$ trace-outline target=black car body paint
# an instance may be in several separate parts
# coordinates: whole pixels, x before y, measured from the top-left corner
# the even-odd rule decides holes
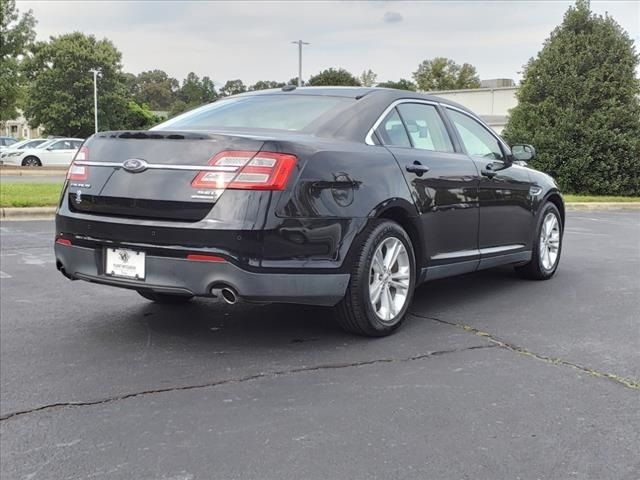
[[[549,198],[563,211],[563,203],[556,184],[548,175],[516,164],[497,171],[491,179],[480,174],[489,162],[468,156],[446,113],[447,105],[474,115],[458,105],[423,94],[384,89],[351,88],[304,88],[291,91],[264,91],[244,95],[299,96],[339,96],[352,100],[333,117],[326,115],[309,127],[295,131],[228,127],[194,131],[160,129],[143,132],[100,132],[85,142],[91,164],[87,180],[67,182],[56,217],[56,237],[67,239],[72,245],[55,244],[58,267],[69,277],[129,288],[192,294],[206,296],[216,284],[230,284],[247,300],[333,305],[342,297],[349,277],[350,258],[364,228],[378,217],[395,219],[407,230],[414,245],[421,281],[503,264],[525,262],[530,258],[537,210]],[[214,154],[225,150],[286,153],[298,158],[284,190],[196,189],[191,184],[198,171],[181,167],[206,166]],[[370,131],[382,114],[396,102],[426,101],[435,104],[443,117],[455,151],[444,153],[382,145]],[[119,246],[147,252],[152,267],[166,261],[157,277],[140,282],[109,277],[104,272],[104,247]],[[220,255],[227,265],[190,263],[185,258],[192,253]],[[141,171],[128,171],[121,165],[128,159],[140,159],[149,167]],[[417,161],[429,169],[419,175],[406,170]]]

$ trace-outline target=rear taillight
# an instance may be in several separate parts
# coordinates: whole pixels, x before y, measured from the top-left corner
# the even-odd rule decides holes
[[[75,157],[68,170],[67,175],[67,180],[79,181],[83,181],[87,179],[88,175],[88,166],[84,165],[80,165],[75,162],[87,161],[89,158],[89,152],[87,147],[83,146],[78,151]]]
[[[200,172],[191,183],[192,187],[197,188],[265,190],[283,190],[295,166],[297,159],[294,155],[272,152],[238,151],[225,151],[219,153],[208,162],[213,168],[209,170]]]

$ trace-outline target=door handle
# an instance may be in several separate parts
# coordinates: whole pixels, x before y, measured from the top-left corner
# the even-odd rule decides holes
[[[405,168],[407,172],[414,173],[418,176],[422,176],[424,173],[430,171],[429,167],[423,165],[419,162],[418,161],[414,161],[412,165],[407,165]]]

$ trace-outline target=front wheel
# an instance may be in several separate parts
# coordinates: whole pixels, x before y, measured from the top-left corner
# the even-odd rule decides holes
[[[365,240],[356,255],[352,268],[350,281],[344,299],[337,305],[338,321],[345,330],[359,335],[375,337],[389,335],[399,327],[406,316],[415,289],[416,270],[413,246],[409,237],[403,228],[393,221],[384,220],[369,227]]]
[[[156,303],[163,304],[183,304],[191,300],[194,296],[186,295],[172,294],[164,293],[160,293],[147,290],[138,290],[137,293],[143,297]]]
[[[532,258],[530,262],[522,266],[516,267],[517,273],[525,278],[537,280],[545,280],[551,278],[556,272],[559,262],[562,248],[563,228],[561,217],[557,208],[553,203],[548,202],[542,207],[536,228],[533,245]]]
[[[42,165],[40,160],[37,157],[33,156],[27,156],[22,162],[22,166],[29,167],[38,167]]]

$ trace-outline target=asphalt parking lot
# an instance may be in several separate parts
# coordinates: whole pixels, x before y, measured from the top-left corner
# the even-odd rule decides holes
[[[334,326],[329,309],[280,305],[231,307],[198,300],[187,306],[167,308],[151,304],[132,292],[67,280],[56,271],[52,251],[52,221],[2,222],[0,277],[0,414],[1,478],[6,479],[328,479],[640,479],[640,211],[569,212],[561,265],[555,278],[545,283],[520,280],[507,268],[428,283],[417,291],[410,320],[394,337],[373,340],[349,336]]]

